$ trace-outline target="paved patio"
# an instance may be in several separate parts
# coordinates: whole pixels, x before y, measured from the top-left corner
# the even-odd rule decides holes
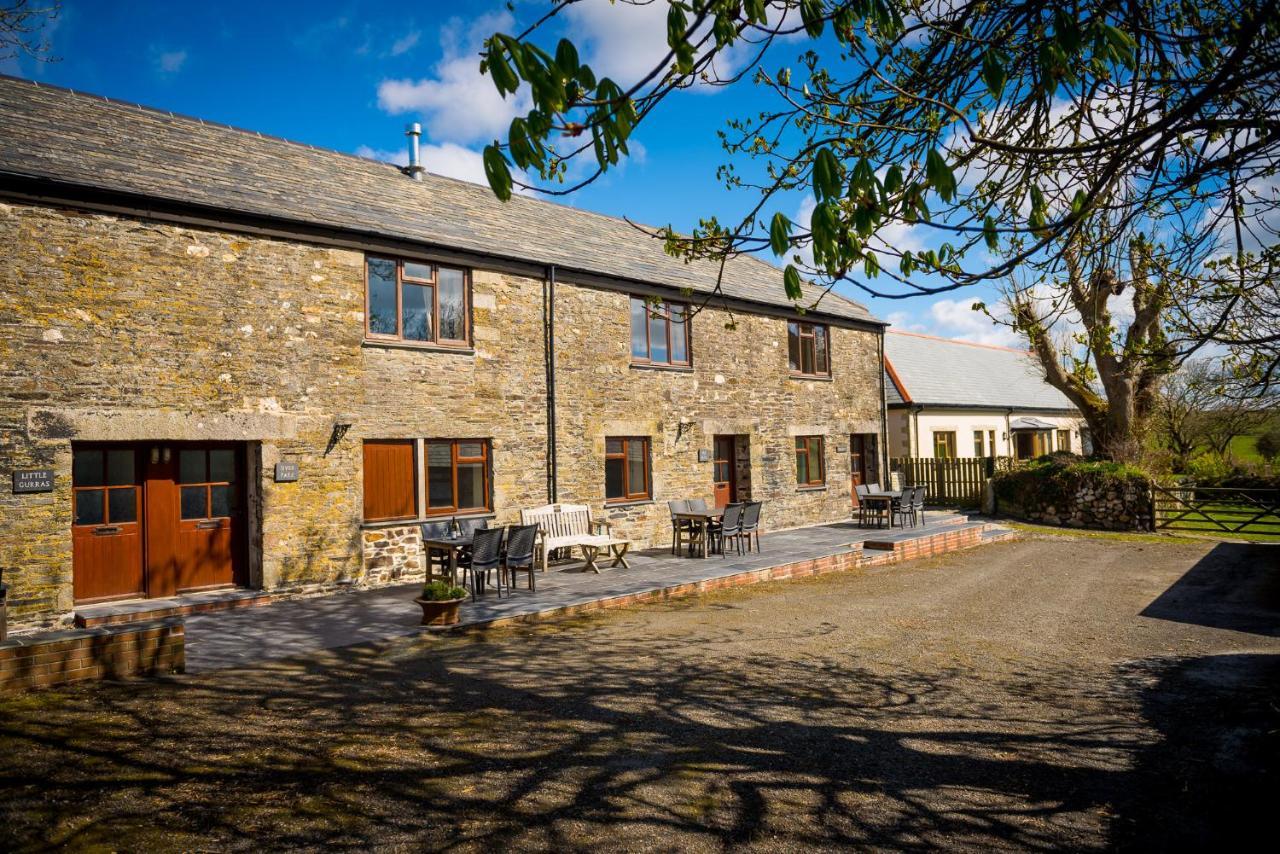
[[[580,572],[581,560],[558,564],[536,578],[536,592],[528,591],[524,574],[519,575],[514,595],[500,599],[493,593],[462,606],[459,625],[472,627],[510,618],[526,618],[619,598],[635,596],[849,552],[870,539],[882,543],[922,538],[949,531],[985,528],[987,522],[947,513],[929,513],[927,524],[913,528],[864,529],[851,522],[802,528],[762,535],[762,553],[698,559],[671,555],[668,547],[629,554],[630,569],[603,569],[600,574]],[[186,620],[186,671],[204,672],[365,643],[378,643],[421,634],[420,611],[412,601],[422,584],[416,583],[372,590],[349,591],[315,598],[280,602],[266,607],[191,615]]]

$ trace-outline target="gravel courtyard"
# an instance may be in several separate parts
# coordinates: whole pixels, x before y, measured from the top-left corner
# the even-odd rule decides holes
[[[1280,546],[1034,536],[925,562],[771,585],[469,638],[429,638],[377,651],[359,648],[208,675],[38,693],[0,700],[0,848],[27,851],[62,846],[128,850],[266,850],[317,847],[432,849],[796,850],[845,846],[882,849],[1219,848],[1269,824],[1280,763]]]

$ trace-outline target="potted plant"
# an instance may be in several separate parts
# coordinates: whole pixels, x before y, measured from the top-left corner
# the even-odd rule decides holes
[[[421,626],[445,626],[457,624],[459,606],[467,596],[464,588],[437,579],[424,585],[421,596],[413,600],[420,605],[423,613]]]

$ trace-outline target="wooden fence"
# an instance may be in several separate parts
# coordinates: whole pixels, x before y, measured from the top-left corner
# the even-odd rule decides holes
[[[965,507],[981,507],[985,483],[996,470],[1007,468],[1010,464],[1010,459],[1001,457],[936,459],[911,457],[890,458],[890,469],[902,473],[904,486],[924,486],[926,490],[926,501],[931,504],[951,505]]]

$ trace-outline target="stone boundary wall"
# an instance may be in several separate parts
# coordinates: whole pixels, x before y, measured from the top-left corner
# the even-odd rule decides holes
[[[998,514],[1029,522],[1063,527],[1115,531],[1150,531],[1152,526],[1152,495],[1150,482],[1142,478],[1083,474],[1064,484],[1061,480],[1051,483],[1046,481],[1041,489],[1035,489],[1034,474],[1025,470],[998,474],[991,482],[994,498],[994,509]],[[1014,483],[1017,478],[1029,479],[1023,483]]]
[[[0,693],[9,693],[91,680],[183,672],[185,668],[185,625],[181,617],[156,622],[64,631],[38,635],[12,637],[0,643]]]

